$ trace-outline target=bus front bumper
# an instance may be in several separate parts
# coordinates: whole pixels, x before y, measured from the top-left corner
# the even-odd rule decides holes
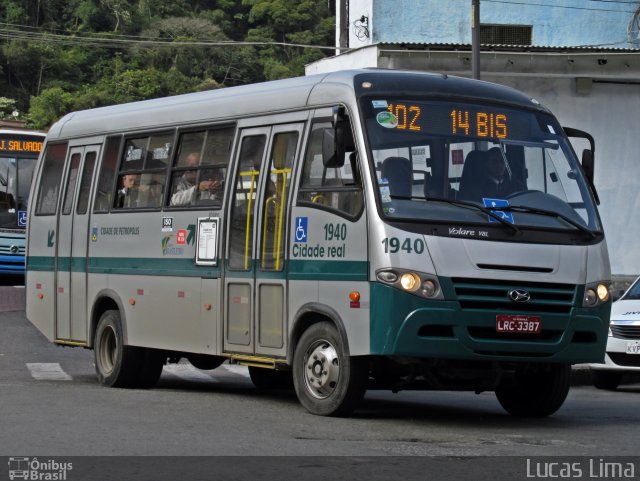
[[[607,338],[610,303],[597,308],[572,308],[568,314],[524,312],[523,315],[537,315],[541,317],[542,331],[538,334],[509,334],[496,331],[496,317],[499,312],[488,310],[463,310],[457,301],[430,301],[385,285],[373,283],[371,289],[371,327],[370,331],[371,351],[373,355],[395,356],[426,359],[461,359],[465,360],[570,363],[603,362]]]

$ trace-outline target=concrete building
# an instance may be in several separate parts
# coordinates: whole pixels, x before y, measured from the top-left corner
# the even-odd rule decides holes
[[[601,201],[600,210],[608,240],[613,274],[620,277],[640,275],[640,249],[634,248],[640,236],[640,40],[640,1],[581,0],[480,0],[481,79],[511,86],[527,93],[549,107],[564,125],[589,131],[596,139],[596,162],[595,181]],[[337,0],[336,39],[339,55],[307,65],[307,75],[348,68],[375,67],[430,71],[471,77],[472,60],[471,55],[471,0]]]

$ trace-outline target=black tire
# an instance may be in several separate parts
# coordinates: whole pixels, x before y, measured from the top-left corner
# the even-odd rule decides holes
[[[366,359],[348,356],[342,339],[335,327],[327,322],[320,322],[310,326],[302,335],[296,347],[293,362],[293,378],[296,394],[302,405],[312,414],[327,416],[342,416],[351,413],[363,399],[366,390],[368,378],[368,367]]]
[[[250,366],[248,368],[250,377],[255,387],[262,390],[279,389],[292,389],[293,387],[292,371],[280,371],[272,369]]]
[[[622,378],[622,372],[599,370],[591,370],[592,383],[597,389],[608,390],[616,390],[620,383]]]
[[[554,413],[562,406],[569,392],[571,376],[571,367],[567,364],[549,364],[547,365],[531,366],[516,373],[515,378],[499,386],[495,392],[497,399],[505,410],[513,416],[533,418],[545,417]]]
[[[129,348],[132,349],[139,349],[141,352],[142,361],[136,382],[135,387],[145,389],[149,389],[155,387],[161,375],[167,356],[161,351],[153,349],[143,348]]]
[[[101,384],[110,387],[121,387],[130,388],[138,385],[142,365],[144,361],[144,352],[137,348],[123,345],[123,332],[119,310],[110,310],[103,313],[98,323],[94,338],[94,353],[95,367],[98,379]]]

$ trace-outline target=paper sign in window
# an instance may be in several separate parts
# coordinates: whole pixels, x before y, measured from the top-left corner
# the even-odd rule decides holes
[[[217,243],[219,218],[199,218],[198,221],[197,237],[196,254],[196,264],[201,265],[217,265]]]

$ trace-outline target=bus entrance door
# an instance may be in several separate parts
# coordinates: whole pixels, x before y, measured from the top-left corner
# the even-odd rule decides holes
[[[238,166],[230,204],[228,250],[225,278],[225,300],[224,351],[269,356],[286,355],[287,298],[286,265],[285,255],[286,251],[288,204],[292,168],[302,130],[303,124],[290,124],[269,128],[243,130],[237,162]]]
[[[78,342],[83,343],[87,341],[87,317],[86,296],[87,274],[87,251],[89,239],[89,220],[88,207],[95,163],[100,151],[100,145],[70,147],[68,168],[64,184],[64,194],[61,212],[58,223],[56,244],[56,325],[55,334],[56,340]]]

